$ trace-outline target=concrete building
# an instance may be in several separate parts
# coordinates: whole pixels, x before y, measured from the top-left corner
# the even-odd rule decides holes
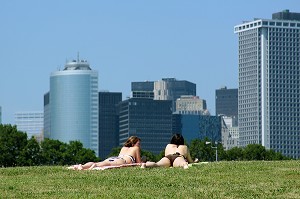
[[[174,78],[162,78],[162,80],[156,81],[134,82],[133,81],[131,85],[132,97],[139,97],[141,96],[145,98],[152,98],[156,100],[171,100],[172,102],[172,111],[175,112],[176,110],[176,100],[181,97],[179,96],[186,95],[191,95],[196,96],[196,84],[183,80],[178,80]]]
[[[238,126],[238,89],[229,89],[226,87],[222,87],[224,88],[217,89],[215,92],[215,99],[216,115],[224,115],[230,117],[234,120],[232,124],[235,126]]]
[[[50,78],[50,92],[44,96],[44,102],[45,110],[44,108],[45,116],[45,135],[51,139],[56,139],[67,143],[70,141],[77,140],[81,142],[85,148],[89,148],[95,151],[95,152],[98,157],[99,145],[98,122],[99,118],[98,95],[98,72],[91,69],[87,61],[78,59],[67,63],[62,71],[52,72]]]
[[[42,111],[28,111],[26,112],[18,112],[14,114],[15,121],[18,131],[21,131],[27,133],[27,136],[29,140],[32,137],[36,138],[39,142],[43,140],[43,121],[44,115]]]
[[[168,100],[157,100],[142,98],[131,98],[118,103],[119,123],[119,131],[120,145],[123,145],[126,140],[131,136],[138,136],[141,140],[142,149],[157,154],[164,150],[165,146],[169,143],[172,135],[172,113],[171,109],[172,105],[172,101]]]
[[[197,96],[187,95],[182,95],[180,98],[176,99],[176,113],[181,114],[189,114],[204,115],[208,115],[209,113],[207,109],[206,102],[206,100],[201,99]]]
[[[239,147],[239,129],[237,125],[236,127],[236,123],[235,118],[226,116],[221,116],[223,121],[222,132],[222,143],[225,150],[231,149],[231,148],[235,147]]]
[[[291,13],[288,9],[281,12],[272,14],[272,19],[265,19],[257,18],[252,21],[244,22],[234,27],[234,31],[238,36],[239,77],[238,100],[239,133],[240,145],[243,146],[254,143],[260,143],[268,149],[272,149],[286,156],[296,158],[300,158],[300,86],[300,22],[300,13]]]
[[[99,157],[103,159],[105,159],[110,153],[112,149],[119,146],[119,119],[117,111],[117,104],[122,101],[122,93],[120,92],[99,92]]]

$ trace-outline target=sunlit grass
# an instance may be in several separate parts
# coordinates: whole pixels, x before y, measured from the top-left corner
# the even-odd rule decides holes
[[[276,161],[272,162],[262,161],[254,161],[252,162],[223,162],[195,165],[186,170],[178,168],[152,168],[142,169],[136,167],[98,171],[78,171],[68,170],[64,167],[32,167],[0,168],[0,190],[1,198],[300,198],[300,161]]]

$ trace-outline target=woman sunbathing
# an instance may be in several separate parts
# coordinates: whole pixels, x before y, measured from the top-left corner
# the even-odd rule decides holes
[[[101,162],[89,162],[85,164],[81,165],[81,164],[68,167],[68,169],[81,170],[90,170],[96,167],[109,166],[117,166],[126,164],[141,163],[140,150],[140,138],[139,138],[135,136],[132,136],[128,138],[128,139],[124,144],[120,151],[119,155],[115,157],[110,157]]]
[[[142,164],[141,168],[152,167],[171,167],[169,166],[178,167],[182,167],[187,170],[189,163],[198,162],[198,159],[195,159],[195,161],[192,160],[190,153],[187,146],[185,145],[184,144],[184,140],[183,136],[179,134],[174,134],[170,142],[171,143],[167,145],[165,149],[165,155],[161,160],[156,163],[154,162],[150,162],[142,163]]]

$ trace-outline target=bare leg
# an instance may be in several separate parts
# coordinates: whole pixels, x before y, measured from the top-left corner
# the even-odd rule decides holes
[[[169,159],[168,159],[164,157],[162,159],[156,163],[154,162],[150,162],[142,163],[142,164],[141,168],[152,167],[168,167],[170,166],[170,162]]]
[[[183,157],[179,157],[177,158],[176,158],[173,164],[174,167],[181,167],[185,169],[188,169],[188,161],[187,163]]]

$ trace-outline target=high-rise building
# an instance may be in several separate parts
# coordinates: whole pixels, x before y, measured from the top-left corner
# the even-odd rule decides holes
[[[215,92],[215,99],[216,115],[222,115],[230,117],[233,119],[233,126],[238,126],[238,89],[227,89],[227,87],[222,87],[224,88],[217,89]]]
[[[154,82],[154,99],[159,100],[172,100],[172,104],[173,112],[177,111],[176,110],[176,99],[180,98],[180,96],[185,95],[191,95],[196,96],[196,84],[183,80],[177,80],[174,78],[163,78],[162,80]]]
[[[156,154],[160,153],[170,141],[172,135],[172,113],[171,109],[172,105],[172,101],[168,100],[157,100],[141,98],[131,98],[118,103],[119,121],[119,131],[120,145],[123,145],[127,138],[131,136],[138,136],[141,140],[142,149],[149,151]]]
[[[99,112],[98,107],[98,72],[91,69],[87,61],[79,59],[66,63],[65,68],[61,71],[52,72],[50,78],[50,92],[44,96],[45,102],[45,108],[44,113],[50,115],[45,115],[45,126],[45,130],[49,131],[51,132],[45,132],[45,136],[49,136],[50,139],[56,139],[66,143],[77,140],[81,142],[85,148],[89,148],[95,151],[96,155],[98,155],[99,148],[98,146],[99,142],[98,125]]]
[[[221,142],[222,121],[222,117],[220,116],[199,115],[191,114],[173,114],[173,121],[176,121],[176,123],[173,123],[173,132],[179,133],[182,134],[185,139],[185,140],[189,145],[191,140],[196,139],[204,140],[206,137],[214,142]]]
[[[27,136],[29,140],[31,137],[35,137],[38,141],[42,141],[43,137],[43,112],[41,111],[30,111],[26,112],[18,112],[14,114],[15,118],[15,123],[19,132],[20,131],[27,133]]]
[[[176,113],[183,114],[188,114],[205,115],[209,115],[206,104],[206,100],[201,99],[197,96],[189,95],[182,95],[180,98],[176,99]]]
[[[99,157],[103,159],[107,157],[113,148],[118,147],[119,145],[119,128],[118,124],[119,119],[117,111],[117,104],[122,101],[122,93],[120,92],[99,92]]]
[[[171,100],[172,102],[172,109],[174,113],[176,110],[176,100],[182,96],[183,95],[191,95],[196,96],[196,84],[183,80],[178,80],[174,78],[163,78],[162,80],[156,81],[134,82],[132,82],[131,86],[132,96],[135,97],[151,98],[157,100]]]
[[[300,158],[300,86],[300,13],[292,13],[285,9],[285,11],[273,14],[272,19],[256,19],[241,24],[234,27],[234,32],[238,35],[239,69],[239,77],[238,100],[239,133],[240,145],[243,146],[254,143],[260,143],[268,149],[273,149],[289,157]]]

